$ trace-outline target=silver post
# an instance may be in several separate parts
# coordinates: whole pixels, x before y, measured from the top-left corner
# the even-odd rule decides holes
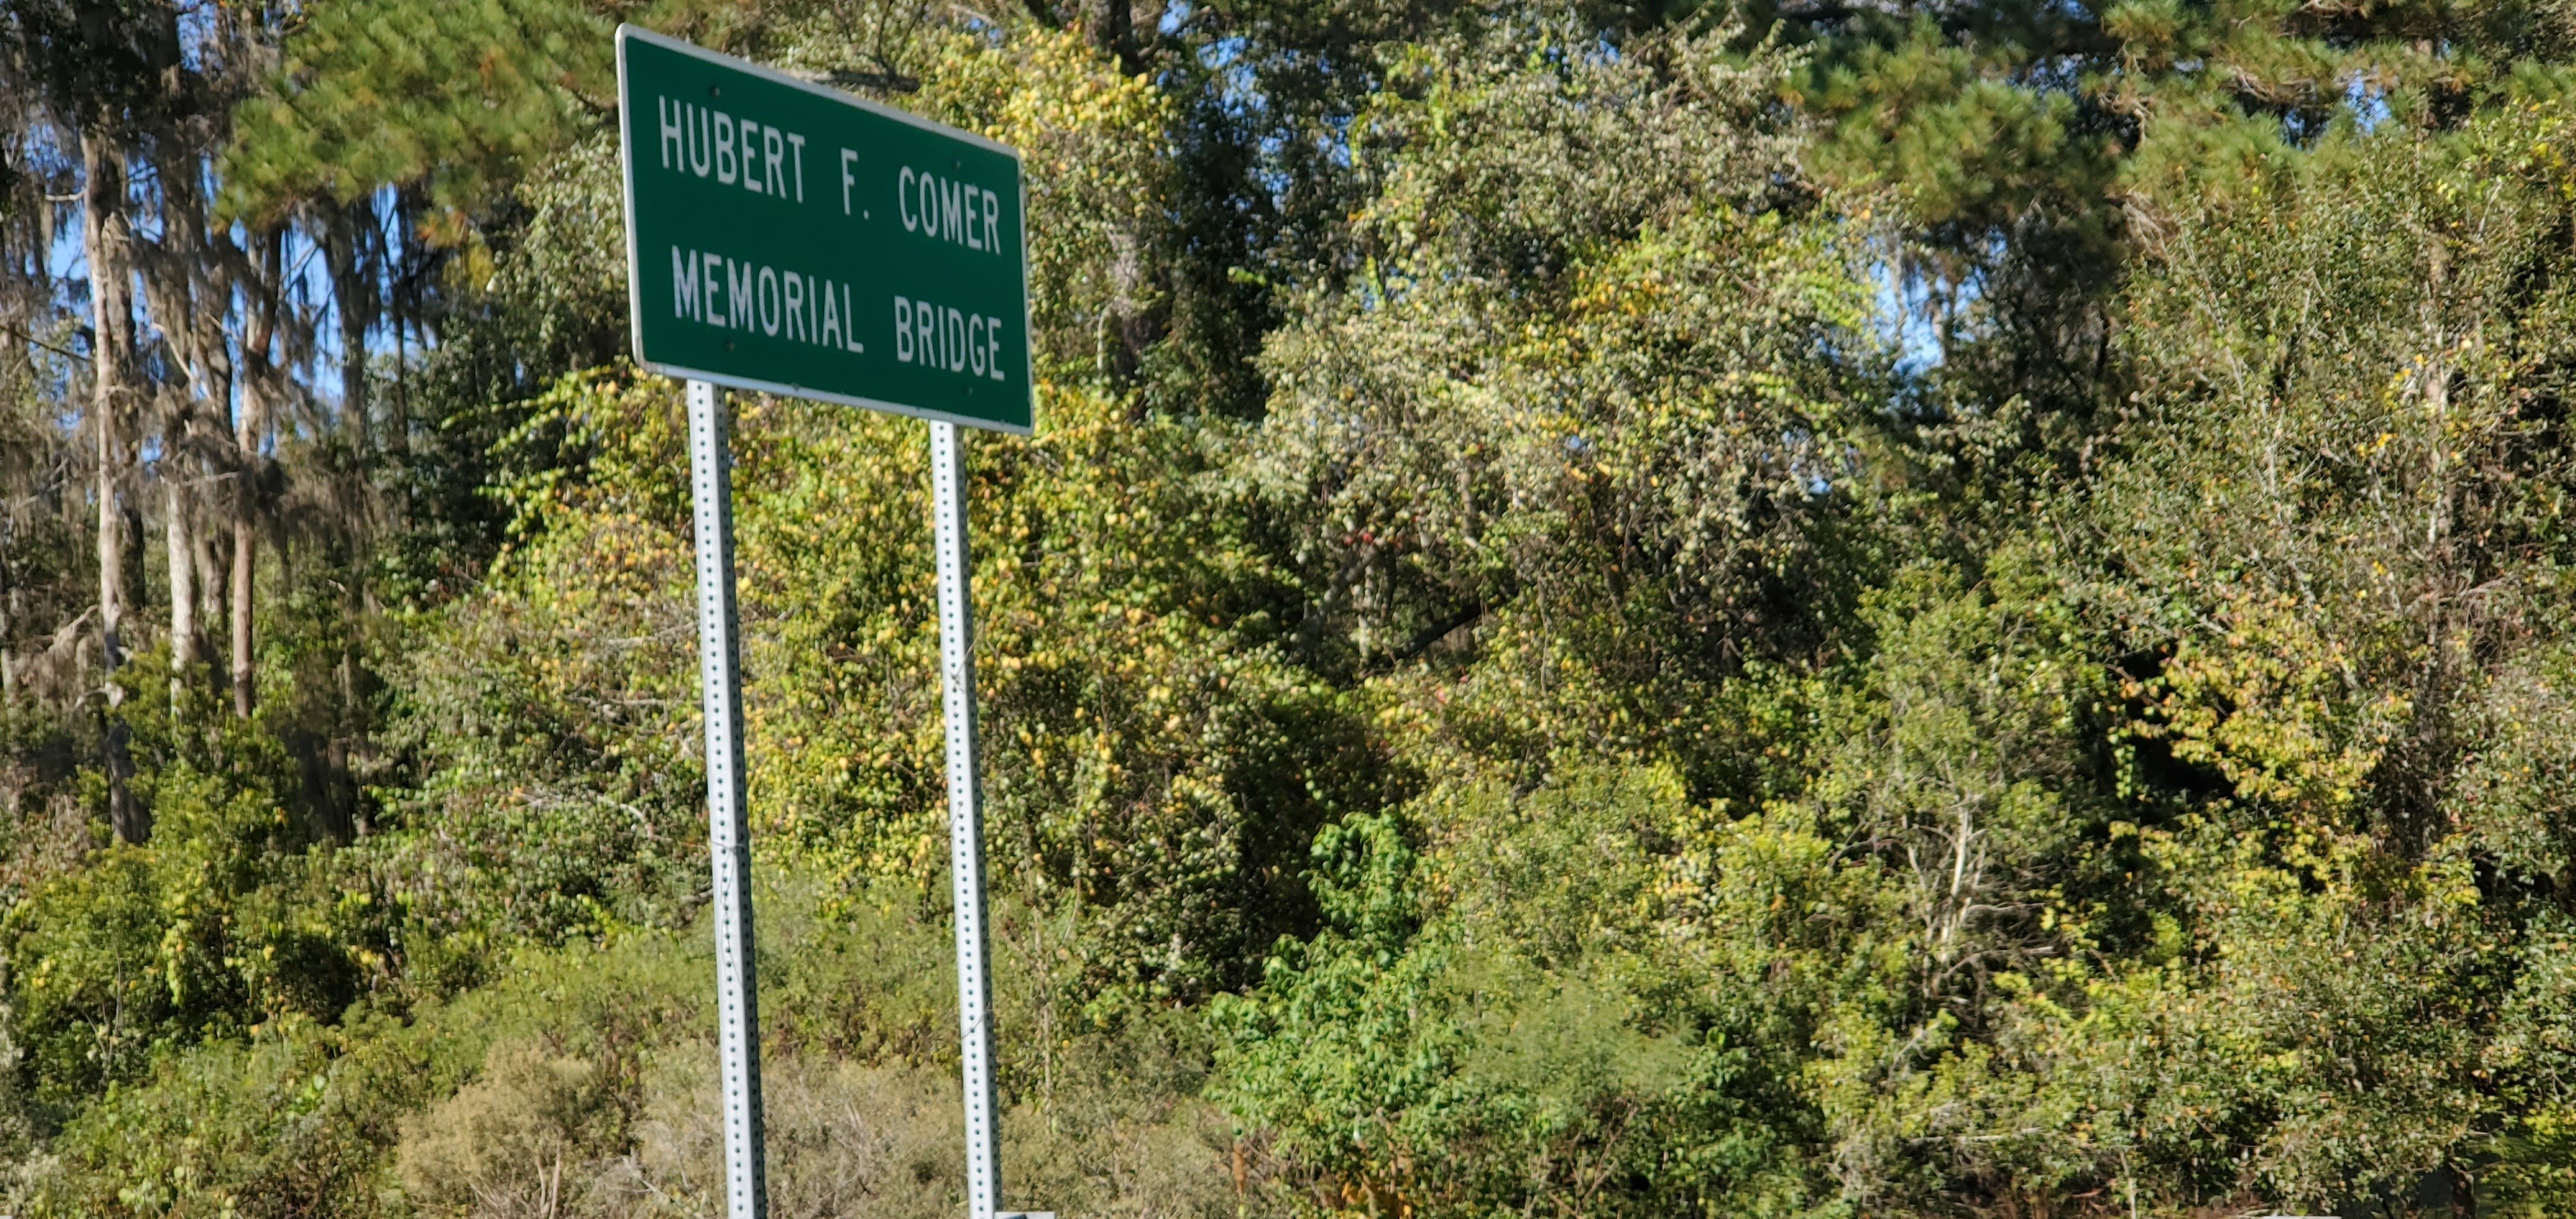
[[[743,802],[743,761],[739,713],[738,651],[728,442],[720,395],[714,384],[690,379],[687,386],[701,658],[701,683],[716,955],[727,1206],[728,1219],[766,1219],[766,1195],[749,868],[748,830]]]
[[[943,702],[952,853],[952,878],[967,1152],[969,1219],[994,1219],[1001,1190],[998,1171],[989,987],[986,969],[980,803],[972,665],[972,622],[960,429],[952,423],[931,422],[930,431]]]

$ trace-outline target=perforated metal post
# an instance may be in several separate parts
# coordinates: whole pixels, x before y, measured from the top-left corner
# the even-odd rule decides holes
[[[989,988],[987,974],[980,794],[972,665],[972,624],[960,428],[948,422],[931,422],[930,433],[943,703],[952,851],[952,876],[966,1134],[969,1219],[994,1219],[1000,1197]]]
[[[728,1219],[766,1219],[766,1193],[747,823],[744,806],[729,449],[721,398],[713,383],[691,380],[687,386],[701,658],[701,683],[712,878],[727,1205]]]

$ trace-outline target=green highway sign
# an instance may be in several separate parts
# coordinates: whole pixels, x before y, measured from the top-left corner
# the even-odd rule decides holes
[[[1033,400],[1021,168],[1017,152],[991,140],[633,27],[617,29],[630,302],[635,357],[647,368],[676,377],[836,402],[1023,434],[1032,430]]]

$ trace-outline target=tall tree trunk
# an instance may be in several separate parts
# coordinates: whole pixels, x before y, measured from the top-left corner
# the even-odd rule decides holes
[[[198,595],[197,621],[199,633],[196,649],[199,660],[211,660],[208,633],[215,624],[227,622],[225,596],[228,591],[228,570],[222,549],[226,543],[219,517],[210,511],[205,497],[200,496],[198,502],[200,516],[191,524],[193,579]]]
[[[1133,32],[1132,0],[1083,0],[1082,17],[1089,40],[1096,48],[1114,55],[1127,73],[1134,74],[1143,69],[1142,53]]]
[[[388,442],[391,449],[397,456],[408,456],[409,409],[407,377],[408,351],[407,335],[408,321],[398,301],[390,311],[396,354],[394,370],[394,395],[389,405]]]
[[[254,622],[258,500],[264,436],[267,424],[266,394],[273,380],[270,347],[275,338],[283,291],[283,230],[255,233],[256,277],[245,286],[244,305],[247,321],[243,342],[235,432],[239,463],[231,482],[233,547],[230,580],[230,667],[235,715],[246,720],[255,712],[256,679]]]
[[[396,350],[394,395],[389,403],[388,443],[396,455],[409,456],[410,404],[408,393],[409,332],[415,322],[419,305],[417,279],[422,261],[417,247],[419,202],[412,193],[398,191],[392,200],[392,235],[386,240],[381,259],[385,285],[385,315],[393,327]]]
[[[174,717],[182,711],[186,671],[196,663],[196,625],[197,591],[195,587],[196,554],[191,535],[186,479],[175,476],[166,480],[167,502],[166,540],[170,591],[171,707]],[[184,474],[184,467],[171,473]]]
[[[126,558],[123,547],[123,515],[118,497],[125,462],[123,426],[133,339],[128,231],[122,209],[125,194],[122,154],[103,129],[104,121],[96,121],[81,135],[84,170],[84,244],[93,314],[93,428],[95,443],[101,663],[106,697],[106,764],[111,828],[120,842],[141,843],[150,835],[149,815],[132,796],[129,733],[120,713],[123,693],[118,683],[123,657],[121,636]]]
[[[251,503],[255,490],[248,485],[249,468],[256,460],[255,444],[256,429],[246,426],[240,430],[255,438],[245,444],[245,468],[234,481],[235,505],[229,587],[229,672],[236,718],[250,719],[255,710],[254,610],[253,591],[256,560],[256,538]],[[257,393],[245,383],[243,416],[253,414],[248,401]]]
[[[171,708],[175,718],[184,706],[186,673],[199,661],[200,549],[193,488],[204,461],[194,433],[199,403],[229,402],[231,374],[223,326],[230,286],[221,250],[209,240],[199,142],[175,128],[161,130],[152,142],[161,223],[156,240],[135,239],[146,291],[145,306],[184,369],[187,384],[176,392],[166,426],[162,465],[166,496],[166,534],[170,597]]]
[[[373,443],[369,405],[366,400],[366,336],[376,314],[376,294],[368,255],[376,217],[372,200],[362,197],[335,215],[325,241],[340,329],[343,425],[351,428],[356,448],[362,455],[370,451]]]
[[[17,676],[13,646],[14,635],[16,591],[14,587],[0,588],[0,712],[13,708],[17,700]],[[7,566],[5,561],[0,561],[0,586],[6,586]]]

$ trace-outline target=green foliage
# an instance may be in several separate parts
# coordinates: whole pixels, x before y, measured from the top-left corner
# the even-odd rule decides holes
[[[304,198],[325,194],[345,202],[384,184],[420,185],[444,209],[472,210],[595,121],[594,111],[614,103],[613,65],[606,50],[608,26],[576,3],[486,1],[424,4],[406,0],[316,5],[292,37],[272,95],[248,101],[240,117],[236,149],[223,168],[227,207],[240,216],[268,219]]]
[[[159,829],[149,847],[106,846],[75,869],[29,891],[12,907],[7,928],[16,958],[34,963],[9,977],[16,1040],[37,1083],[29,1097],[40,1113],[67,1114],[84,1104],[104,1083],[130,1075],[154,1053],[281,1019],[333,1019],[361,993],[370,961],[364,891],[347,889],[328,861],[299,851],[302,826],[266,792],[179,764],[158,770],[145,797],[153,801]]]
[[[2566,342],[2555,280],[2565,197],[2546,175],[2560,122],[2546,106],[2483,119],[2444,139],[2404,129],[2335,138],[2259,198],[2212,198],[2131,292],[2141,407],[2123,427],[2084,523],[2124,556],[2121,576],[2079,578],[2107,637],[2137,649],[2122,673],[2143,755],[2170,757],[2192,812],[2140,833],[2182,951],[2156,968],[2082,975],[2091,1004],[2066,993],[2039,1046],[2089,1065],[2075,1075],[2125,1080],[2096,1058],[2113,1028],[2171,1047],[2149,1079],[2122,1088],[2117,1126],[2175,1169],[2175,1192],[2253,1186],[2272,1196],[2327,1203],[2471,1160],[2545,1103],[2506,1064],[2536,1036],[2517,991],[2554,971],[2556,861],[2496,782],[2550,718],[2530,715],[2530,682],[2552,664],[2561,617],[2550,605],[2563,537],[2551,351]],[[2098,1093],[2072,1112],[2108,1131],[2114,1105]]]
[[[1699,921],[1671,882],[1723,821],[1687,804],[1669,773],[1614,771],[1578,775],[1519,799],[1492,786],[1427,795],[1399,818],[1355,819],[1317,840],[1318,871],[1334,926],[1272,961],[1267,982],[1244,1000],[1220,1000],[1214,1011],[1229,1028],[1224,1095],[1248,1118],[1272,1130],[1309,1170],[1308,1203],[1334,1213],[1840,1214],[1803,1146],[1812,1145],[1821,1117],[1795,1086],[1796,1058],[1778,1039],[1800,1015],[1760,980],[1768,963],[1714,960],[1702,936],[1741,937],[1744,929]]]
[[[1368,268],[1347,290],[1318,298],[1274,337],[1265,361],[1279,389],[1245,470],[1299,530],[1288,541],[1309,597],[1299,630],[1306,662],[1345,679],[1390,673],[1431,741],[1461,757],[1544,761],[1555,749],[1674,761],[1698,789],[1726,782],[1743,755],[1704,707],[1742,664],[1815,648],[1871,559],[1841,524],[1877,491],[1882,444],[1864,407],[1874,369],[1854,234],[1781,189],[1790,145],[1765,101],[1788,67],[1778,56],[1730,64],[1720,36],[1656,38],[1612,58],[1551,30],[1545,49],[1421,47],[1355,129],[1355,150],[1383,189],[1353,216]]]
[[[2,711],[0,1197],[21,1214],[705,1214],[716,1192],[692,574],[677,387],[627,368],[601,23],[624,14],[846,83],[1027,150],[1041,378],[1037,437],[977,441],[969,473],[1009,1199],[1077,1214],[2209,1215],[2281,1211],[2564,1215],[2576,1142],[2576,722],[2566,526],[2571,179],[2562,15],[2544,7],[1980,6],[1876,11],[1272,3],[947,17],[893,4],[409,10],[356,0],[313,9],[236,150],[237,204],[414,191],[442,249],[435,349],[411,374],[420,443],[378,463],[310,439],[263,605],[261,717],[238,724],[148,645],[111,701],[70,692],[69,643],[14,671],[54,701]],[[931,571],[917,423],[744,394],[731,401],[775,1197],[780,1214],[950,1214],[960,1203]],[[28,516],[0,554],[10,613],[77,614],[78,535]],[[128,731],[153,841],[106,846],[96,740]],[[396,516],[384,538],[312,525],[338,494]]]
[[[698,1213],[721,1195],[708,942],[703,925],[676,932],[642,931],[514,955],[488,984],[448,1001],[424,1000],[403,1013],[365,1008],[334,1025],[287,1017],[246,1038],[158,1056],[142,1078],[109,1092],[61,1129],[49,1155],[21,1166],[14,1202],[25,1215],[413,1215],[538,1213],[622,1217]],[[872,1213],[947,1214],[963,1202],[951,993],[936,968],[949,952],[944,927],[916,916],[913,896],[876,893],[818,921],[812,880],[763,875],[761,952],[774,1214],[818,1218],[864,1205]],[[1206,1059],[1185,1026],[1143,1021],[1124,1033],[1069,1032],[1037,1054],[1011,1053],[1006,1081],[1030,1099],[1008,1113],[1012,1173],[1089,1212],[1235,1214],[1236,1193],[1203,1167],[1232,1137],[1194,1092]],[[1002,1020],[1025,1028],[1034,1000],[1023,968],[1006,975],[997,995]]]
[[[1103,1002],[1186,995],[1228,983],[1274,936],[1306,927],[1298,861],[1276,852],[1344,804],[1365,804],[1379,778],[1347,703],[1281,663],[1271,615],[1280,580],[1230,528],[1225,500],[1173,475],[1207,461],[1201,429],[1176,422],[1123,423],[1106,401],[1067,392],[1042,407],[1046,439],[1002,453],[983,445],[970,501],[970,536],[985,539],[978,612],[985,731],[995,744],[988,781],[994,859],[1033,891],[1082,912],[1081,951]],[[800,841],[876,871],[927,878],[946,866],[936,811],[939,750],[934,686],[882,675],[920,671],[936,657],[919,435],[899,423],[834,421],[809,433],[816,444],[746,462],[746,487],[766,468],[798,471],[795,483],[746,495],[739,525],[760,611],[779,623],[749,646],[754,671],[779,675],[754,696],[754,785],[787,794],[773,824]],[[891,685],[897,701],[857,695]],[[855,452],[833,433],[869,442]],[[831,416],[802,412],[809,428]]]
[[[424,617],[391,673],[400,693],[388,742],[428,778],[419,788],[381,791],[394,832],[359,848],[406,925],[404,973],[438,990],[468,984],[497,948],[630,924],[668,925],[682,916],[703,879],[704,830],[696,810],[704,782],[696,741],[684,507],[670,501],[667,471],[686,460],[673,398],[660,386],[585,375],[532,402],[528,420],[503,440],[504,463],[524,461],[519,449],[543,443],[549,454],[536,473],[493,488],[527,542],[503,554],[478,592]]]
[[[998,744],[988,782],[995,859],[1032,892],[1076,912],[1086,986],[1105,1008],[1227,984],[1278,935],[1311,926],[1298,860],[1277,853],[1343,806],[1365,806],[1384,777],[1346,698],[1301,678],[1281,660],[1273,615],[1283,582],[1230,526],[1229,493],[1173,474],[1212,463],[1213,437],[1193,423],[1122,421],[1113,403],[1078,390],[1048,393],[1045,440],[983,458],[970,493],[970,533],[988,553],[979,587],[985,730]],[[398,741],[420,751],[433,780],[405,816],[426,831],[387,841],[404,899],[438,930],[422,947],[495,931],[544,937],[626,921],[666,921],[702,866],[686,541],[676,395],[663,383],[584,375],[566,380],[516,436],[585,458],[502,488],[528,541],[504,555],[481,593],[438,613],[405,671]],[[945,867],[934,685],[916,678],[935,657],[921,438],[904,423],[782,403],[746,402],[735,425],[754,816],[770,842],[852,876],[929,882]]]

